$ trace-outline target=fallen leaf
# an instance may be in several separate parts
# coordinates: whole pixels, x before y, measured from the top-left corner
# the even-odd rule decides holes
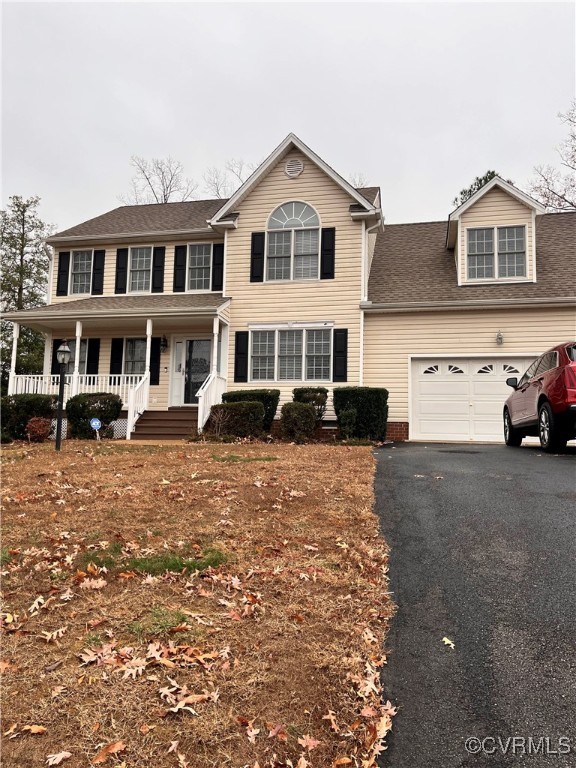
[[[255,744],[256,736],[260,733],[260,729],[256,728],[248,727],[246,731],[247,736],[250,743]]]
[[[23,727],[22,731],[28,731],[33,734],[43,734],[47,731],[46,727],[38,725],[28,725]]]
[[[366,717],[372,717],[377,716],[378,712],[374,707],[366,705],[360,712],[361,716]]]
[[[103,763],[107,760],[110,755],[119,753],[126,749],[126,745],[122,741],[118,741],[109,744],[102,748],[98,753],[92,760],[92,764],[99,764]]]
[[[167,752],[168,753],[174,752],[177,750],[179,743],[179,741],[171,741],[170,744],[170,746]]]
[[[448,638],[449,637],[444,636],[442,639],[442,642],[446,645],[453,649],[455,648],[455,645],[453,641]]]
[[[10,736],[10,735],[15,733],[17,728],[17,723],[15,722],[10,725],[10,727],[3,734],[4,737]]]
[[[306,733],[302,738],[298,738],[298,743],[302,746],[310,751],[317,747],[321,743]]]
[[[341,757],[336,759],[335,759],[332,764],[333,768],[336,768],[337,766],[344,765],[348,765],[352,763],[351,759],[347,757]]]
[[[65,760],[71,757],[73,754],[67,751],[63,751],[58,753],[48,755],[46,760],[46,764],[50,766],[55,766],[61,764]]]
[[[55,698],[59,696],[65,691],[66,691],[66,686],[60,685],[54,687],[51,691],[51,698]]]
[[[140,733],[144,734],[145,735],[146,734],[155,728],[157,727],[154,725],[143,724],[140,728]]]
[[[338,733],[340,729],[337,724],[335,714],[333,711],[329,710],[327,714],[321,718],[324,720],[329,720],[331,729],[335,732]]]

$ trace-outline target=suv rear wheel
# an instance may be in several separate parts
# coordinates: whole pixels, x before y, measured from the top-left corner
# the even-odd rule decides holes
[[[538,433],[542,450],[549,452],[557,452],[563,450],[566,446],[567,438],[558,425],[555,418],[549,403],[545,402],[539,407],[538,422]]]
[[[523,438],[523,436],[518,430],[513,427],[508,409],[505,407],[503,416],[504,428],[504,438],[507,446],[516,447],[520,446]]]

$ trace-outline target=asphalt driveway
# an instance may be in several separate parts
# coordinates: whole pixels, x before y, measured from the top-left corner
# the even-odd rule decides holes
[[[391,547],[390,578],[398,609],[388,640],[388,664],[383,673],[385,693],[399,709],[381,765],[391,768],[450,768],[458,766],[515,766],[572,768],[576,762],[576,448],[558,456],[544,454],[536,446],[513,449],[504,446],[402,444],[377,450],[376,499],[383,532]],[[456,644],[453,650],[441,641],[446,636]]]

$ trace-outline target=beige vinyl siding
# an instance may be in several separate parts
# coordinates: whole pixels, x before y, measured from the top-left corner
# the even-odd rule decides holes
[[[118,248],[130,248],[128,244],[117,244],[102,246],[77,246],[69,249],[70,253],[77,250],[106,250],[105,260],[103,294],[105,296],[115,296],[116,255]],[[165,246],[164,293],[173,293],[174,260],[175,246],[179,244],[223,243],[222,237],[215,235],[213,239],[184,240],[179,242],[163,243],[153,243],[135,244],[135,247],[150,246]],[[66,252],[69,248],[57,248],[55,254],[54,267],[50,289],[51,303],[57,303],[87,298],[90,294],[72,294],[60,297],[56,295],[59,254],[60,250]],[[135,295],[128,292],[127,295]]]
[[[334,328],[348,328],[348,384],[357,384],[359,379],[361,269],[362,247],[362,223],[352,221],[349,210],[352,199],[322,171],[305,157],[303,174],[294,179],[288,178],[283,171],[287,158],[302,156],[294,150],[276,165],[251,193],[238,206],[238,228],[227,232],[226,295],[232,297],[230,309],[230,345],[228,379],[228,389],[273,387],[281,390],[281,402],[290,400],[294,386],[304,386],[307,382],[284,382],[260,381],[252,383],[234,383],[234,363],[235,331],[249,330],[249,324],[262,323],[284,323],[288,321],[334,321]],[[278,205],[293,200],[305,202],[314,207],[319,215],[322,227],[336,227],[335,278],[326,280],[250,283],[251,233],[265,231],[269,215]]]
[[[421,354],[429,357],[439,354],[452,354],[456,357],[472,354],[493,354],[520,353],[529,356],[538,354],[553,346],[576,337],[576,317],[574,308],[549,309],[463,311],[459,312],[429,313],[365,314],[364,343],[364,383],[368,386],[382,386],[389,389],[389,421],[408,421],[408,401],[409,355]],[[495,341],[498,330],[503,334],[504,342],[500,347]]]
[[[459,274],[462,283],[479,281],[468,281],[467,270],[467,236],[466,229],[471,228],[489,228],[503,226],[517,226],[524,225],[526,229],[526,242],[527,274],[525,278],[508,278],[507,281],[516,280],[525,280],[532,281],[534,276],[533,245],[534,231],[532,210],[499,187],[494,187],[466,211],[462,215],[460,219],[459,240],[460,265]]]

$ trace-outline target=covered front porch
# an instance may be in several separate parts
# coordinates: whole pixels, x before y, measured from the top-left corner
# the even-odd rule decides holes
[[[197,429],[202,431],[213,404],[220,402],[227,387],[226,377],[228,342],[228,304],[219,295],[125,297],[69,301],[11,315],[14,331],[8,394],[34,393],[58,395],[60,369],[56,359],[56,350],[65,338],[73,352],[65,373],[64,405],[69,398],[80,393],[108,392],[118,395],[123,403],[126,439],[133,438],[138,420],[146,411],[173,412],[179,409],[197,409]],[[19,375],[15,372],[19,332],[22,325],[41,331],[46,338],[43,374]]]

